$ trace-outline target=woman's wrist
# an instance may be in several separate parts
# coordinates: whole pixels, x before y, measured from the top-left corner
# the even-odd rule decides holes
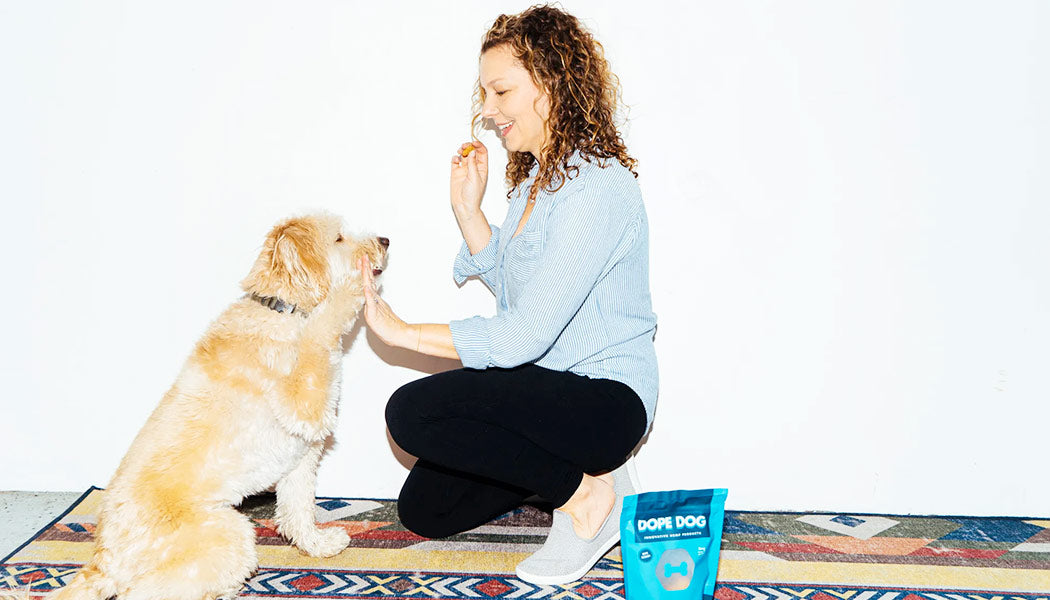
[[[466,205],[454,203],[452,205],[453,212],[460,223],[467,223],[476,219],[484,220],[484,215],[480,207],[475,205]]]
[[[403,323],[398,337],[397,346],[410,350],[418,351],[421,335],[421,324],[417,324]]]
[[[459,355],[456,349],[449,325],[432,323],[426,324],[416,323],[418,324],[405,324],[400,336],[398,346],[427,355],[442,358],[459,359]]]

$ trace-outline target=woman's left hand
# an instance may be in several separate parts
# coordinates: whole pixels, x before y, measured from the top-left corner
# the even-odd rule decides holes
[[[394,346],[407,347],[405,341],[410,333],[414,335],[412,327],[397,316],[390,307],[378,294],[370,262],[366,256],[358,260],[358,266],[361,272],[365,298],[364,315],[367,325],[384,343]]]

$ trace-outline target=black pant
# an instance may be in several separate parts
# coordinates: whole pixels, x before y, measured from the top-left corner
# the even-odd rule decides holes
[[[629,386],[609,379],[595,379],[527,364],[511,369],[461,369],[433,375],[404,385],[394,393],[385,409],[390,435],[401,448],[419,458],[403,486],[398,502],[399,516],[406,527],[424,537],[443,537],[471,529],[520,505],[527,498],[535,494],[560,507],[577,490],[584,473],[599,473],[619,467],[644,434],[647,419],[641,400]]]

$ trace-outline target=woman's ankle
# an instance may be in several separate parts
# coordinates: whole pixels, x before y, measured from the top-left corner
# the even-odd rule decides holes
[[[597,477],[584,474],[581,484],[571,498],[564,504],[556,509],[567,514],[571,517],[575,533],[582,539],[590,539],[599,531],[615,505],[616,495],[613,485],[613,478],[609,473]]]

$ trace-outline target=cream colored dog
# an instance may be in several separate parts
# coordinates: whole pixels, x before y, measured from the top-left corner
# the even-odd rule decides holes
[[[332,556],[347,547],[350,538],[341,528],[318,528],[314,520],[315,476],[326,438],[331,434],[336,418],[342,352],[341,335],[350,328],[363,303],[363,287],[356,260],[366,255],[380,273],[389,243],[385,238],[352,239],[341,232],[341,220],[331,215],[292,218],[274,227],[242,288],[248,293],[225,310],[199,341],[178,377],[133,442],[103,496],[93,558],[69,584],[52,598],[200,600],[234,597],[257,566],[254,529],[250,520],[232,508],[247,496],[276,486],[278,531],[310,556]]]

